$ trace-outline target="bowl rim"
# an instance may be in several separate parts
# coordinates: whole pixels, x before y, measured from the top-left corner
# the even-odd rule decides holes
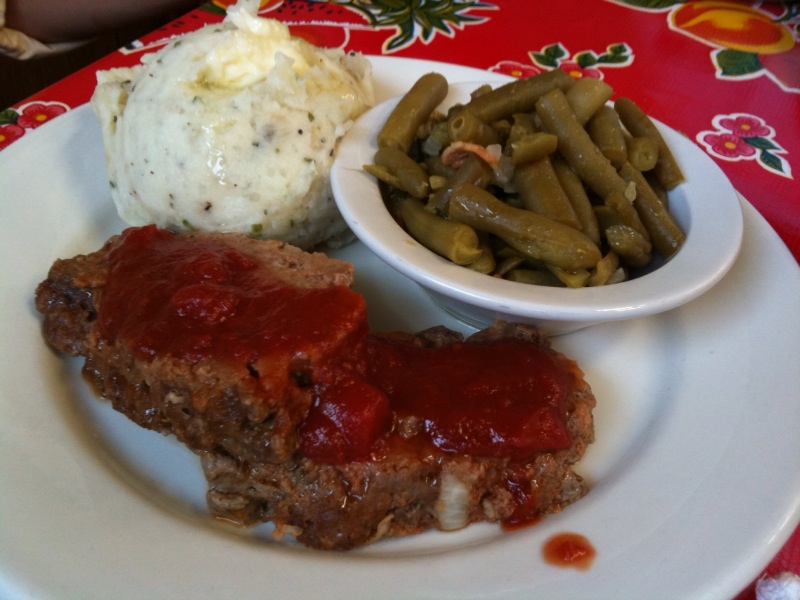
[[[375,139],[378,130],[401,96],[397,96],[377,105],[362,115],[340,141],[331,171],[331,186],[335,201],[344,219],[358,239],[388,265],[437,294],[490,311],[533,319],[576,321],[588,320],[599,321],[617,320],[659,313],[681,305],[699,296],[719,282],[735,262],[743,238],[743,219],[740,198],[730,182],[713,160],[688,138],[658,121],[654,120],[686,175],[686,181],[670,192],[670,210],[687,233],[685,244],[676,254],[651,272],[627,281],[607,286],[574,289],[535,286],[493,278],[454,264],[419,244],[396,223],[385,208],[376,180],[362,169],[363,165],[371,162],[377,147]],[[467,99],[471,91],[483,83],[498,84],[497,78],[484,81],[451,83],[448,95],[441,106],[446,107]]]

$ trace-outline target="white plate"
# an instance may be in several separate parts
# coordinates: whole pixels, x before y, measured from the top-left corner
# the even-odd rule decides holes
[[[82,107],[31,133],[0,155],[1,297],[3,335],[0,350],[0,598],[162,599],[363,598],[730,598],[758,574],[792,532],[800,517],[800,403],[796,402],[800,385],[800,269],[777,236],[744,200],[745,230],[741,255],[729,274],[707,294],[679,309],[651,318],[597,327],[558,338],[555,345],[580,361],[599,401],[596,414],[597,442],[590,448],[580,469],[595,485],[588,497],[532,528],[507,534],[488,524],[449,534],[434,533],[382,543],[347,554],[321,553],[212,523],[204,514],[204,482],[196,459],[175,441],[134,426],[90,394],[80,378],[78,361],[66,360],[45,348],[32,302],[33,292],[55,258],[93,250],[123,226],[112,209],[106,185],[99,132],[89,108]],[[373,327],[412,330],[439,323],[458,326],[425,295],[357,243],[340,254],[356,263],[356,287],[366,295]],[[437,69],[453,80],[470,81],[486,73],[459,67],[390,58],[374,58],[379,100],[401,93],[423,72]],[[549,567],[539,556],[544,539],[564,530],[585,534],[598,550],[595,564],[586,572]]]

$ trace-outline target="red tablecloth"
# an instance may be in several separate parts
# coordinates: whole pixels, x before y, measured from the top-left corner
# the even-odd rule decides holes
[[[606,80],[619,94],[633,97],[648,113],[691,138],[717,162],[743,196],[761,212],[796,257],[800,260],[800,187],[794,178],[800,171],[800,3],[742,2],[719,0],[562,0],[554,4],[527,0],[429,0],[425,2],[382,0],[262,0],[261,14],[289,23],[294,33],[320,45],[364,52],[445,61],[521,76],[560,67],[576,77],[594,77]],[[180,19],[0,113],[0,150],[61,114],[88,101],[95,86],[95,70],[137,64],[144,53],[158,49],[172,37],[222,19],[227,0],[214,0]],[[800,573],[800,528],[765,570],[766,575],[786,570]],[[752,586],[742,593],[739,600],[755,597]]]

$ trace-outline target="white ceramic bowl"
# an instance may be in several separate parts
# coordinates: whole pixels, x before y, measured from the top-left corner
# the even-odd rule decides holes
[[[474,327],[484,327],[497,319],[536,324],[555,336],[603,322],[650,316],[679,306],[701,295],[719,281],[735,261],[742,241],[743,222],[740,202],[734,188],[716,164],[692,142],[673,130],[659,123],[659,127],[685,174],[686,181],[669,193],[670,211],[686,232],[685,244],[670,260],[647,273],[625,282],[601,287],[574,289],[534,286],[493,278],[456,265],[428,250],[408,235],[391,217],[385,207],[375,179],[361,168],[374,160],[376,134],[399,99],[395,98],[377,106],[363,115],[341,141],[331,175],[333,192],[340,211],[356,236],[386,263],[426,289],[443,308]],[[452,84],[443,106],[465,101],[480,82]]]

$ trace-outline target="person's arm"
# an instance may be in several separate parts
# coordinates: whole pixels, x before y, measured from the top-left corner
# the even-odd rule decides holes
[[[46,44],[85,40],[143,20],[167,14],[171,11],[184,9],[188,10],[201,4],[198,0],[11,0],[6,0],[5,26],[21,32]]]

